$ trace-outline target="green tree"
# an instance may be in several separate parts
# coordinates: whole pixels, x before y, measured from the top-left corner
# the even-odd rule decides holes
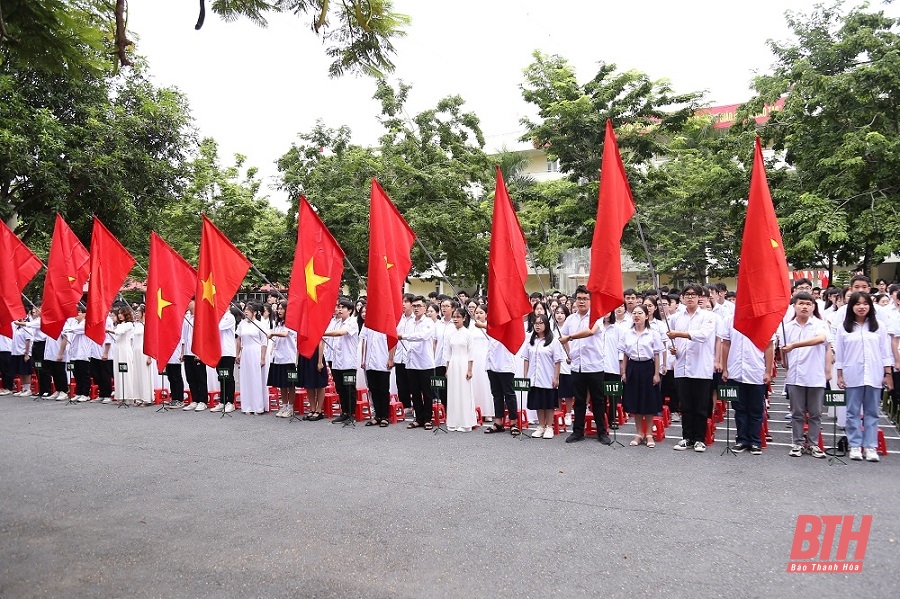
[[[763,128],[763,134],[793,170],[782,192],[775,196],[789,260],[801,265],[862,262],[864,269],[900,248],[900,140],[900,36],[897,32],[898,20],[886,17],[882,12],[868,12],[866,7],[855,8],[843,15],[838,6],[818,7],[808,14],[787,13],[787,20],[796,38],[786,43],[768,42],[776,58],[773,73],[758,77],[753,84],[759,95],[745,108],[748,114],[783,96],[784,104]]]

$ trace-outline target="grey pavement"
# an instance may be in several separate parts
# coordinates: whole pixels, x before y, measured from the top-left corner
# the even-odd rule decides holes
[[[443,434],[403,428],[343,427],[327,422],[287,422],[272,415],[220,417],[216,414],[81,404],[0,397],[0,597],[490,597],[514,595],[524,597],[900,597],[900,453],[889,454],[878,464],[851,462],[829,466],[825,460],[787,457],[787,447],[772,445],[761,455],[721,455],[721,440],[702,453],[672,451],[671,437],[653,449],[627,446],[634,426],[626,425],[619,436],[626,446],[614,449],[589,438],[577,444],[471,432]],[[873,520],[862,574],[797,574],[785,572],[798,514],[872,514]],[[900,450],[894,428],[889,449]],[[771,429],[785,427],[773,414]]]

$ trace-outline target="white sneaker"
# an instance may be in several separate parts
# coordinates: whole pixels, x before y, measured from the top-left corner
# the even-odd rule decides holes
[[[218,403],[216,406],[210,409],[211,412],[217,412],[215,413],[223,412],[225,409],[225,405],[222,403]]]
[[[697,441],[694,445],[693,448],[695,452],[705,452],[706,450],[706,445],[702,442]]]
[[[546,427],[543,434],[543,439],[552,439],[554,436],[554,431],[552,427]]]
[[[802,447],[799,445],[793,445],[790,450],[789,452],[789,456],[794,457],[801,457],[802,455]]]
[[[112,398],[108,397],[101,399],[100,403],[105,404],[109,404],[113,402]]]
[[[689,440],[683,439],[677,443],[673,448],[674,450],[679,451],[683,451],[687,450],[690,446],[690,445],[688,441]]]
[[[234,412],[235,408],[234,403],[229,403],[225,405],[224,411],[225,413],[229,413]]]
[[[570,413],[566,413],[564,417],[564,423],[567,427],[572,425],[572,416]]]
[[[545,429],[546,431],[545,427],[540,426],[531,434],[532,438],[540,438],[544,435]]]
[[[67,394],[64,392],[59,392],[47,399],[52,399],[58,401],[62,401],[67,399]]]
[[[194,410],[196,412],[201,412],[206,410],[208,405],[204,402],[197,402],[197,405]]]
[[[90,398],[87,396],[85,396],[81,395],[83,396],[78,396],[76,400],[81,403],[90,401]]]
[[[13,396],[18,397],[23,397],[31,395],[30,391],[25,390],[21,390],[21,391],[14,393],[13,392]]]
[[[879,462],[880,459],[875,448],[865,448],[864,453],[865,451],[865,460],[869,462]]]
[[[0,389],[0,396],[12,395],[12,391],[5,389]]]
[[[860,447],[852,447],[849,452],[849,459],[856,461],[862,461],[863,459],[862,451]]]
[[[185,411],[194,411],[197,407],[198,403],[196,402],[191,402],[183,407],[182,410]]]
[[[289,419],[293,417],[294,413],[293,409],[289,407],[285,410],[283,417]]]

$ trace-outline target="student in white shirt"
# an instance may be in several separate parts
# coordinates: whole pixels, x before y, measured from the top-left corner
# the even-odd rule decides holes
[[[539,425],[531,437],[549,439],[554,437],[553,424],[553,413],[558,405],[556,393],[559,383],[560,363],[566,358],[563,348],[553,334],[548,316],[544,313],[535,315],[532,334],[523,346],[521,352],[524,359],[524,376],[530,380],[527,404],[528,409],[537,411]]]
[[[343,381],[346,374],[355,374],[358,364],[358,341],[359,329],[357,320],[353,317],[354,305],[349,299],[340,299],[337,310],[340,323],[336,328],[325,332],[323,336],[333,338],[332,346],[334,350],[332,364],[332,376],[336,390],[339,396],[342,410],[342,414],[331,421],[334,423],[342,423],[354,417],[355,399],[355,385],[351,387]]]
[[[662,403],[658,385],[660,381],[659,367],[660,353],[664,350],[659,333],[647,324],[651,309],[638,303],[632,310],[633,325],[619,334],[618,349],[621,354],[620,372],[623,385],[623,402],[625,411],[634,414],[637,434],[629,445],[635,446],[645,443],[652,448],[655,444],[652,433],[652,421],[654,416],[661,411]]]
[[[276,413],[276,417],[291,418],[294,412],[293,405],[295,397],[296,383],[297,348],[297,336],[296,332],[286,327],[285,321],[287,302],[283,300],[277,304],[275,311],[276,317],[273,329],[268,335],[269,339],[273,341],[273,351],[272,362],[269,368],[267,385],[276,387],[280,389],[281,403],[281,409]]]
[[[788,455],[800,458],[805,448],[814,458],[824,458],[826,454],[817,445],[821,427],[821,421],[826,383],[831,376],[831,356],[827,323],[812,316],[816,306],[814,298],[805,291],[794,296],[795,318],[784,325],[782,353],[782,359],[787,369],[785,384],[788,389],[792,419],[792,446]],[[803,431],[808,416],[808,434]]]
[[[871,296],[864,292],[855,292],[850,297],[845,319],[835,335],[835,363],[838,379],[838,387],[846,390],[847,415],[846,420],[846,430],[851,460],[862,460],[864,447],[866,460],[872,462],[880,461],[877,454],[878,406],[883,386],[892,389],[893,385],[891,370],[893,359],[890,340],[887,331],[878,321]],[[864,431],[860,431],[860,414],[862,410]]]
[[[752,341],[733,326],[733,315],[723,326],[722,359],[724,364],[722,380],[736,385],[738,390],[737,400],[732,402],[736,427],[734,451],[739,452],[747,450],[754,455],[760,455],[762,451],[761,429],[764,417],[766,388],[771,380],[771,374],[774,361],[774,343],[771,339],[764,350],[760,350]]]

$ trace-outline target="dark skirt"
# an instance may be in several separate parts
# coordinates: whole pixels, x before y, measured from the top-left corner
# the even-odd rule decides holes
[[[297,378],[296,386],[308,389],[316,389],[325,388],[328,383],[328,368],[323,366],[322,370],[317,370],[318,358],[318,347],[311,358],[306,358],[302,355],[298,357]]]
[[[296,385],[296,380],[289,380],[289,372],[296,369],[295,364],[282,364],[272,363],[269,367],[267,382],[268,386],[280,388],[278,389],[293,387]]]
[[[555,410],[559,407],[556,389],[550,389],[540,388],[532,386],[529,390],[527,400],[527,408],[531,410],[540,410],[551,409]]]
[[[31,375],[33,370],[33,365],[31,359],[25,362],[24,355],[11,354],[12,370],[12,376],[18,375],[22,376]]]
[[[657,385],[653,385],[654,367],[653,359],[641,362],[629,360],[626,366],[626,381],[623,387],[623,403],[624,409],[627,413],[639,415],[656,415],[662,410],[662,398]]]
[[[571,374],[559,374],[559,386],[557,390],[557,396],[559,399],[568,398],[574,398],[574,391]]]

